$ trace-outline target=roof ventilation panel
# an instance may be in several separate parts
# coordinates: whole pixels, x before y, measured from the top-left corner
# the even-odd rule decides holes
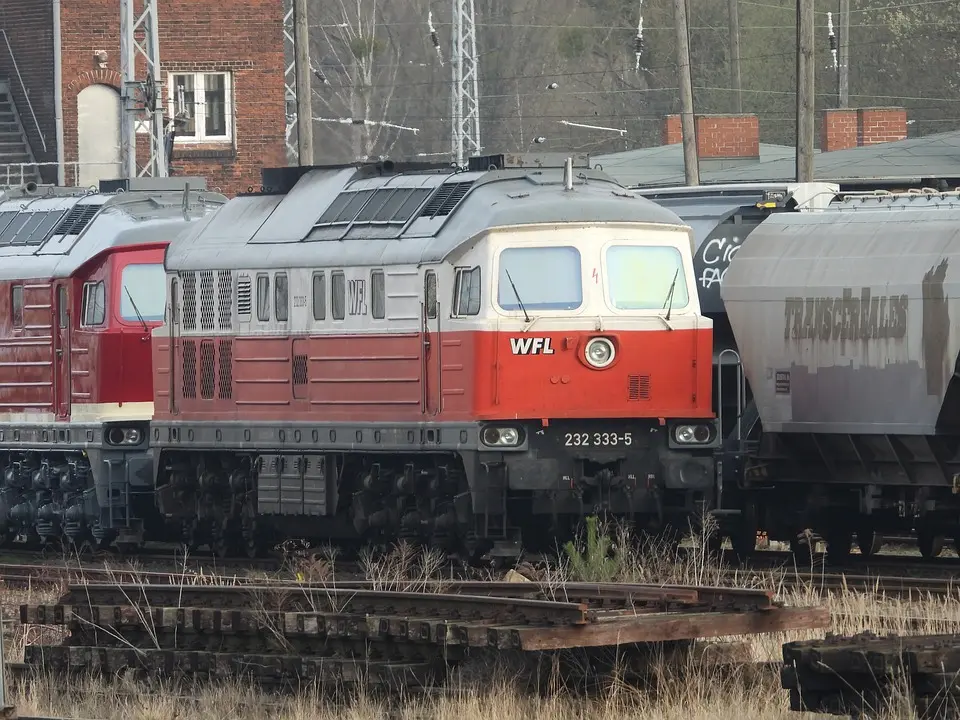
[[[474,181],[469,182],[449,183],[441,185],[435,193],[426,204],[418,217],[432,218],[450,215],[473,185]]]
[[[78,204],[72,208],[54,230],[53,235],[79,235],[90,222],[101,208],[101,204]]]

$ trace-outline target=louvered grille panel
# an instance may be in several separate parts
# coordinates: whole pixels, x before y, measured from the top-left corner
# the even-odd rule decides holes
[[[203,340],[200,346],[200,386],[201,398],[208,400],[214,398],[215,386],[214,351],[214,345],[212,340]]]
[[[214,276],[213,271],[207,270],[199,272],[200,288],[200,326],[202,330],[213,330],[215,318],[215,299]]]
[[[184,340],[182,347],[182,359],[183,363],[182,372],[182,394],[185,399],[196,399],[196,372],[197,368],[196,347],[195,341],[188,340]]]
[[[85,204],[83,205],[75,205],[60,222],[55,229],[53,235],[79,235],[90,222],[100,209],[102,205],[96,204]]]
[[[628,396],[630,401],[650,400],[650,375],[637,375],[633,374],[628,376]]]
[[[182,312],[182,325],[184,330],[196,330],[197,316],[197,299],[196,274],[192,272],[181,272],[180,274],[183,291]]]
[[[462,183],[449,183],[440,186],[424,207],[419,216],[424,217],[436,217],[449,215],[462,199],[473,184],[473,182],[464,182]]]
[[[238,317],[249,317],[252,313],[252,280],[249,276],[243,275],[238,278],[237,299]]]
[[[233,386],[232,367],[232,340],[220,340],[218,357],[219,367],[219,398],[223,400],[229,400],[233,398],[232,391]]]
[[[218,271],[217,276],[219,327],[220,330],[232,330],[232,323],[233,285],[232,274],[230,271]]]

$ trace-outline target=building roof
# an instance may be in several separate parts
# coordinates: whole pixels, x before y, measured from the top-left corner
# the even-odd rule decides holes
[[[960,131],[952,131],[920,137],[824,153],[816,151],[815,180],[855,184],[871,180],[900,181],[916,183],[928,179],[960,179]],[[680,143],[594,157],[590,160],[594,166],[602,165],[603,170],[624,184],[650,186],[684,183],[682,147]],[[795,149],[788,146],[761,144],[759,162],[741,158],[726,160],[700,160],[701,182],[708,183],[760,182],[791,180],[795,177]]]
[[[960,130],[819,154],[814,169],[815,179],[839,182],[877,179],[915,181],[927,178],[960,178]],[[790,158],[758,163],[724,172],[721,177],[728,182],[785,179],[796,176],[792,154]]]
[[[685,181],[682,144],[677,143],[591,157],[591,167],[601,169],[622,184],[629,186],[642,185],[670,185],[681,184]],[[732,158],[700,159],[701,180],[719,182],[723,173],[781,160],[793,162],[794,148],[786,146],[763,143],[759,145],[759,161],[754,158]]]

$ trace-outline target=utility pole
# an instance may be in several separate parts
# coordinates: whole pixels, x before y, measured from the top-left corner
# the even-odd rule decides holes
[[[839,47],[838,90],[839,107],[846,108],[849,104],[849,56],[850,42],[849,38],[850,20],[850,0],[839,0],[839,24],[838,43]]]
[[[741,75],[740,30],[738,11],[738,0],[730,0],[728,5],[730,56],[730,71],[731,85],[735,93],[735,112],[739,114],[743,112],[742,98]]]
[[[121,20],[120,44],[121,48],[120,58],[122,82],[121,93],[121,159],[123,178],[130,179],[147,175],[155,177],[167,177],[168,172],[165,148],[165,129],[163,105],[163,87],[160,81],[160,64],[157,9],[157,0],[120,0]],[[149,157],[142,169],[138,168],[136,152],[136,131],[138,116],[145,111],[149,116]],[[142,81],[137,80],[135,62],[138,55],[146,60],[146,78]],[[136,38],[142,33],[142,42]]]
[[[481,154],[478,68],[476,38],[474,0],[453,0],[453,47],[451,55],[452,81],[451,115],[452,121],[452,140],[451,148],[452,156],[458,167],[464,166],[467,152],[477,155]]]
[[[674,0],[674,9],[677,40],[677,52],[681,109],[681,124],[685,177],[686,185],[700,185],[699,174],[696,131],[693,100],[686,4],[685,0]]]
[[[285,85],[285,109],[286,121],[285,136],[288,161],[291,164],[297,164],[299,154],[298,147],[293,135],[297,128],[298,108],[296,86],[296,45],[294,37],[293,0],[285,0],[284,13]]]
[[[797,0],[797,54],[796,135],[796,182],[811,182],[814,178],[814,83],[814,0]]]
[[[296,93],[297,111],[298,160],[301,166],[314,164],[311,73],[307,0],[293,0],[293,7]]]

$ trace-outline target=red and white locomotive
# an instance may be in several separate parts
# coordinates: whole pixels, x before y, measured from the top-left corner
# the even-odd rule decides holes
[[[174,180],[103,183],[99,192],[82,189],[27,186],[0,194],[0,500],[0,540],[65,540],[75,544],[139,543],[144,537],[140,519],[152,515],[154,482],[147,435],[153,412],[150,331],[162,322],[166,303],[163,257],[167,242],[185,227],[223,204],[225,196],[186,189],[205,187],[199,178]]]
[[[649,528],[682,525],[698,503],[711,503],[718,432],[711,401],[712,322],[701,315],[694,279],[691,230],[673,213],[626,190],[601,172],[565,166],[517,168],[497,156],[473,159],[467,169],[385,162],[374,166],[265,169],[263,192],[235,198],[173,239],[167,250],[168,322],[153,332],[155,413],[150,438],[156,469],[158,501],[164,515],[181,523],[188,542],[209,544],[221,553],[258,552],[270,535],[348,539],[409,537],[459,548],[513,553],[518,539],[527,547],[550,544],[588,513],[622,514]]]

